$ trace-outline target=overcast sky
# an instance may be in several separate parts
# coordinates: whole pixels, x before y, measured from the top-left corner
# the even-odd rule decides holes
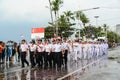
[[[24,38],[28,40],[30,40],[31,28],[36,27],[45,27],[47,26],[49,21],[50,21],[50,16],[49,9],[44,7],[47,6],[48,6],[48,0],[0,0],[0,40],[6,40],[4,41],[11,40],[19,41],[21,38],[20,39],[20,34],[24,34]],[[111,29],[115,29],[114,28],[116,24],[120,24],[120,0],[64,0],[64,3],[61,9],[60,8],[60,13],[62,13],[64,11],[73,10],[71,11],[82,10],[87,9],[95,7],[101,7],[100,9],[94,10],[84,11],[84,12],[90,20],[90,23],[88,24],[96,25],[96,21],[94,17],[95,16],[99,16],[98,21],[98,25],[101,25],[105,23],[109,25]]]

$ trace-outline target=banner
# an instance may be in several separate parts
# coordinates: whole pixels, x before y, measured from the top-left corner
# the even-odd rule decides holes
[[[44,38],[44,34],[45,32],[44,28],[32,28],[31,37],[32,39],[43,38]]]

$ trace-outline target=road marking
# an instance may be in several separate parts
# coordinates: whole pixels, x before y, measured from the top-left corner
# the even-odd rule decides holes
[[[83,69],[84,69],[90,65],[91,65],[99,61],[105,57],[103,55],[103,57],[97,60],[92,62],[87,65],[84,66],[70,73],[69,73],[66,75],[62,77],[57,79],[58,80],[64,80],[62,79],[66,78],[71,75]]]

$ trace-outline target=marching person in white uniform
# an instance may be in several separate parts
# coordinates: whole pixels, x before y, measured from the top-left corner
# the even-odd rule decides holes
[[[45,68],[48,68],[48,63],[49,65],[49,67],[52,68],[52,60],[51,53],[52,49],[51,51],[51,45],[49,41],[50,40],[45,40],[44,49],[45,49],[44,58]]]
[[[78,49],[78,59],[82,59],[83,55],[82,54],[82,44],[83,43],[79,42]]]
[[[79,43],[77,42],[80,40],[76,39],[75,38],[75,42],[73,44],[74,58],[75,62],[77,61],[78,53],[78,47]]]
[[[38,67],[42,68],[43,67],[43,63],[44,53],[44,46],[41,39],[38,39],[37,42],[37,49],[36,58],[36,62],[38,65]]]
[[[27,60],[26,61],[26,57],[28,54],[28,46],[26,42],[26,40],[22,40],[21,42],[22,44],[20,46],[21,56],[22,68],[25,67],[24,63],[28,64],[26,65],[29,66],[29,64]]]
[[[63,61],[63,65],[64,63],[66,67],[67,66],[68,56],[69,47],[66,39],[65,38],[63,44],[62,42],[63,54],[64,52]]]
[[[36,49],[37,47],[34,40],[32,40],[31,45],[29,45],[30,57],[31,67],[33,68],[35,65],[35,59]]]
[[[71,40],[68,40],[68,48],[69,46],[68,55],[68,61],[73,61],[73,54],[74,56],[73,51],[73,44]]]

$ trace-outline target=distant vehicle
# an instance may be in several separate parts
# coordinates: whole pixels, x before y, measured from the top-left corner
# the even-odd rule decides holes
[[[106,42],[107,42],[107,38],[105,37],[99,37],[98,36],[97,41]]]

